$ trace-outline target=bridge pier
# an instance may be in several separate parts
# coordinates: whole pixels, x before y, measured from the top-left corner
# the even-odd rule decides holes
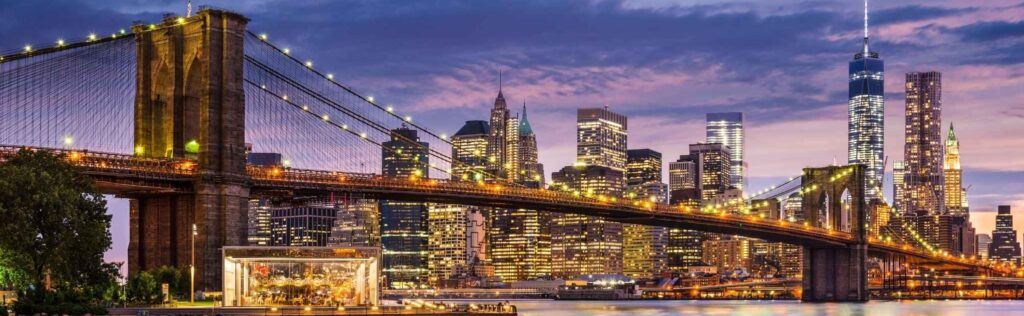
[[[823,228],[849,233],[854,241],[844,246],[819,247],[805,246],[803,261],[802,300],[806,302],[864,302],[869,300],[867,259],[868,255],[867,228],[867,209],[865,205],[865,165],[849,165],[818,168],[804,168],[802,183],[803,187],[802,211],[808,224]]]
[[[869,298],[867,283],[867,244],[852,246],[848,248],[815,248],[805,247],[803,259],[802,300],[806,302],[866,302]]]
[[[245,141],[245,114],[243,82],[244,41],[247,18],[227,11],[204,9],[191,17],[183,18],[167,17],[160,25],[133,25],[137,46],[134,152],[139,157],[196,159],[195,167],[196,174],[189,192],[164,195],[133,197],[129,257],[129,274],[168,265],[188,270],[192,259],[192,226],[196,227],[195,246],[196,290],[219,290],[222,285],[222,246],[245,246],[250,179],[246,172]]]

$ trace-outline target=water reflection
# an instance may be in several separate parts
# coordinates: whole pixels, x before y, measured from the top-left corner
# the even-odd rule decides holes
[[[802,303],[794,301],[513,301],[520,314],[526,316],[563,316],[574,315],[613,316],[648,315],[739,315],[749,316],[768,315],[834,315],[838,316],[895,315],[923,316],[928,315],[957,316],[1004,315],[1024,315],[1024,301],[873,301],[866,303]]]

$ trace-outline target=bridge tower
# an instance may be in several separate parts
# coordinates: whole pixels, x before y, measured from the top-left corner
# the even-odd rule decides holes
[[[810,302],[840,301],[851,302],[863,302],[869,299],[867,283],[867,212],[864,189],[866,166],[857,164],[844,166],[834,166],[819,168],[805,168],[802,178],[802,211],[806,220],[812,226],[828,228],[850,234],[854,241],[845,247],[819,247],[805,246],[803,259],[802,300]]]
[[[236,13],[206,9],[191,17],[168,17],[159,25],[133,25],[137,46],[137,90],[135,100],[135,156],[196,159],[197,175],[190,188],[174,193],[131,194],[129,272],[133,273],[167,265],[187,269],[191,263],[193,224],[196,230],[194,251],[197,289],[218,290],[221,286],[221,246],[244,245],[246,238],[246,221],[250,182],[245,170],[243,66],[244,51],[243,42],[248,19]]]

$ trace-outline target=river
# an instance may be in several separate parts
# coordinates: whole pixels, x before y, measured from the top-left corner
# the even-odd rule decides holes
[[[512,301],[521,316],[556,316],[579,315],[616,316],[649,315],[740,315],[747,316],[770,315],[858,315],[871,316],[894,315],[939,315],[943,316],[1024,315],[1024,301],[1008,301],[1004,300],[976,301],[961,300],[949,301],[873,301],[866,303],[802,303],[795,301],[672,301],[665,300],[651,301],[529,301]]]

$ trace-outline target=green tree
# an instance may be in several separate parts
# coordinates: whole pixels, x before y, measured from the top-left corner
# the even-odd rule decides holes
[[[149,271],[159,284],[167,283],[169,287],[171,297],[182,298],[187,297],[189,292],[189,274],[187,269],[181,269],[171,266],[162,266]]]
[[[95,187],[91,179],[81,174],[61,156],[45,151],[22,150],[0,165],[0,247],[0,282],[6,282],[17,288],[33,287],[37,289],[43,288],[48,275],[53,288],[72,288],[82,291],[84,287],[94,285],[108,286],[116,276],[116,267],[104,262],[103,253],[111,247],[111,236],[109,232],[111,217],[106,214],[106,201]]]
[[[129,302],[144,304],[156,304],[162,302],[162,295],[160,287],[153,275],[149,272],[145,271],[141,271],[129,277],[126,286],[126,297]]]

